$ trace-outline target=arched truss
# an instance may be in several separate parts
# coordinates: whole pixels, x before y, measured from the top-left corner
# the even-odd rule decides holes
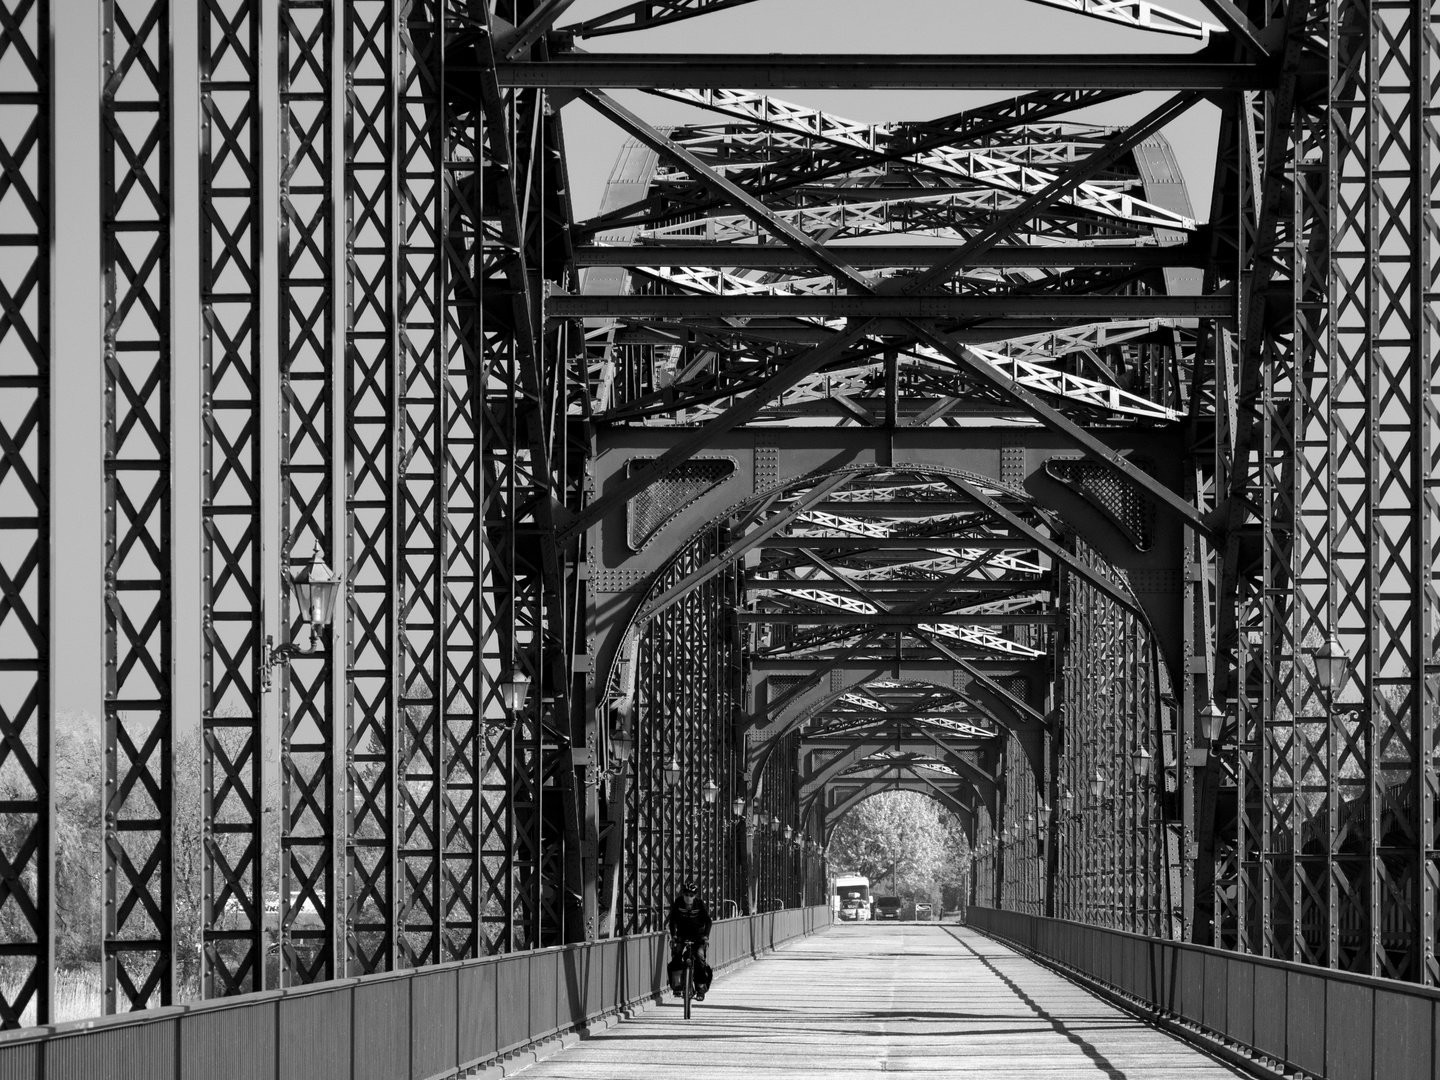
[[[802,729],[779,719],[786,705],[854,666],[980,671],[1039,666],[1023,723],[1003,729],[994,808],[976,804],[978,898],[1371,974],[1436,983],[1440,865],[1435,833],[1440,553],[1436,156],[1433,12],[1424,3],[1205,0],[1204,20],[1131,0],[1034,0],[1015,11],[1092,22],[1116,34],[1116,55],[874,56],[606,52],[609,34],[705,25],[763,9],[737,0],[622,0],[570,27],[566,0],[281,2],[206,0],[198,31],[161,0],[104,5],[98,223],[102,318],[61,281],[55,148],[63,131],[56,4],[0,1],[14,68],[1,139],[12,206],[0,333],[7,511],[0,580],[9,664],[0,730],[14,830],[3,840],[17,990],[3,990],[0,1024],[50,1015],[53,956],[52,690],[61,652],[50,529],[57,482],[46,449],[70,421],[49,382],[61,326],[103,326],[88,349],[101,370],[104,581],[77,617],[102,633],[108,841],[102,851],[107,1010],[172,1003],[183,964],[174,933],[176,727],[199,717],[207,810],[199,977],[209,995],[594,937],[650,904],[624,874],[626,795],[609,756],[612,702],[629,699],[651,786],[676,693],[708,695],[683,752],[797,830]],[[813,896],[821,862],[768,834],[739,845],[737,825],[692,827],[683,811],[654,865],[703,867],[752,905]],[[272,673],[266,636],[293,637],[299,624],[261,551],[290,567],[317,543],[347,582],[335,632],[320,651]],[[824,87],[986,89],[986,100],[955,113],[868,125],[797,101]],[[632,139],[599,214],[574,220],[562,123],[579,114],[617,124]],[[1162,132],[1204,99],[1221,109],[1209,222],[1197,221]],[[613,642],[669,551],[704,527],[630,640],[628,674],[612,684]],[[617,86],[653,91],[697,110],[666,132],[609,95]],[[712,523],[705,495],[728,470],[771,504]],[[713,677],[685,679],[666,637],[703,623]],[[1348,686],[1330,695],[1307,656],[1329,637],[1350,657]],[[717,571],[709,565],[774,510],[786,520]],[[273,728],[283,792],[270,807],[259,762]],[[198,521],[201,575],[186,570],[175,529]],[[265,874],[280,882],[278,934],[264,926]],[[189,636],[200,641],[196,685],[174,677]],[[516,672],[534,689],[518,710],[500,700]],[[173,124],[187,93],[198,94],[200,125]],[[1214,741],[1197,724],[1212,700],[1223,715]],[[1082,112],[1103,104],[1127,119],[1101,127]],[[175,218],[194,187],[202,228]],[[1157,33],[1193,51],[1145,53]],[[1094,514],[1080,539],[1053,526]],[[193,354],[201,386],[174,376]],[[199,461],[198,497],[177,479]],[[1150,780],[1123,764],[1144,749]],[[1109,774],[1087,806],[1090,769]],[[983,711],[1005,696],[966,690]]]

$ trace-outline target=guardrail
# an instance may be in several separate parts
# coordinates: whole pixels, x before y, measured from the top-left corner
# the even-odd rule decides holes
[[[532,1044],[583,1028],[662,993],[668,956],[664,933],[649,934],[510,954],[50,1026],[0,1033],[0,1080],[435,1080],[478,1068]],[[712,930],[709,961],[719,971],[759,956],[787,941],[831,925],[829,907],[784,910],[716,922]]]
[[[1154,1011],[1282,1068],[1332,1080],[1431,1080],[1440,1074],[1440,989],[1147,937],[1078,923],[972,906],[967,913],[968,924],[992,937],[1026,949]]]

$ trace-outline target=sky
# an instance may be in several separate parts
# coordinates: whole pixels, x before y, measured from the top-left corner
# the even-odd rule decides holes
[[[102,695],[101,614],[101,475],[99,186],[97,168],[100,45],[99,7],[90,0],[55,0],[58,118],[56,250],[54,505],[56,708],[100,714]],[[1122,28],[1025,0],[764,0],[641,34],[618,35],[584,42],[591,51],[861,52],[1191,52],[1196,42]],[[198,293],[196,139],[199,123],[197,95],[179,92],[173,113],[176,134],[173,279],[176,291],[174,334],[176,549],[181,555],[175,633],[177,688],[182,701],[199,703],[199,430],[198,401]],[[580,220],[594,214],[624,135],[579,101],[562,107],[575,211]],[[973,93],[886,91],[792,91],[782,98],[871,123],[946,115],[985,99]],[[1218,110],[1202,102],[1167,130],[1186,176],[1197,217],[1207,216]],[[180,86],[194,86],[195,6],[180,4],[174,6],[174,61]],[[636,92],[619,91],[615,95],[656,125],[714,118],[705,113]],[[1077,119],[1116,124],[1136,119],[1161,99],[1150,93],[1075,115]],[[267,551],[266,589],[272,622],[278,609],[278,563],[272,540]],[[578,0],[562,22],[579,21],[613,8],[620,0]],[[275,158],[266,163],[267,221],[274,221]],[[266,21],[266,79],[274,80],[274,18]],[[1188,15],[1204,15],[1198,0],[1175,0],[1170,6]],[[264,315],[273,368],[274,305]],[[273,253],[264,271],[273,289]],[[271,469],[277,450],[268,446]]]

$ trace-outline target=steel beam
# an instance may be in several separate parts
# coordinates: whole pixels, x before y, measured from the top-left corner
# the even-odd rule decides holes
[[[786,625],[839,625],[854,624],[858,628],[868,626],[1031,626],[1046,626],[1055,624],[1055,616],[1050,614],[971,615],[948,613],[924,613],[909,615],[882,613],[854,614],[850,613],[790,610],[782,612],[762,611],[739,611],[736,616],[742,624],[755,625],[775,624]]]
[[[798,89],[1065,90],[1076,89],[1234,91],[1266,89],[1274,83],[1273,69],[1253,63],[1204,61],[1172,56],[1114,55],[997,55],[769,54],[590,54],[563,54],[544,62],[500,62],[495,73],[503,86],[582,89],[593,88],[743,87],[756,90]]]
[[[6,827],[0,835],[0,886],[13,920],[7,924],[8,979],[0,987],[0,1030],[54,1021],[55,867],[53,772],[55,654],[52,650],[52,457],[53,241],[55,233],[55,142],[53,25],[49,0],[0,0],[0,26],[5,27],[11,64],[0,108],[8,123],[0,131],[0,158],[5,162],[4,185],[13,193],[0,227],[0,244],[12,269],[0,293],[0,335],[8,370],[0,389],[0,478],[6,482],[6,510],[0,522],[0,606],[12,628],[4,663],[8,703],[0,713],[0,760],[7,761]]]
[[[583,245],[575,248],[576,267],[610,266],[631,267],[726,267],[781,270],[811,265],[809,259],[781,246],[714,242],[706,244],[666,243],[625,245]],[[1191,243],[1139,244],[1120,246],[993,246],[968,264],[988,268],[1014,268],[1128,266],[1157,268],[1204,265],[1204,251]],[[957,253],[961,245],[920,242],[910,245],[881,244],[869,245],[833,243],[822,246],[827,256],[859,269],[930,266]]]
[[[899,319],[972,319],[995,320],[1054,319],[1060,320],[1232,318],[1235,312],[1235,298],[1224,294],[1189,296],[1147,295],[1076,295],[986,296],[954,295],[898,296],[819,295],[782,296],[751,293],[739,295],[625,295],[621,296],[550,294],[543,305],[547,319],[658,319],[671,320],[722,318]]]
[[[106,743],[103,947],[105,1012],[173,1004],[175,994],[173,804],[174,689],[172,681],[174,564],[173,529],[171,212],[173,168],[171,14],[169,0],[118,0],[103,7],[100,173],[104,388],[104,727]]]
[[[199,20],[201,131],[199,216],[202,398],[202,619],[204,626],[202,701],[204,816],[202,978],[206,998],[263,990],[265,968],[261,696],[263,633],[261,424],[261,254],[262,248],[261,5],[253,0],[204,0]]]

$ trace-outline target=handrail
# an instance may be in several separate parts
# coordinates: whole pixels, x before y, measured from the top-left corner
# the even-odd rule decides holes
[[[426,1080],[454,1076],[621,1013],[662,993],[668,956],[664,933],[645,933],[593,942],[519,952],[85,1020],[0,1033],[0,1076],[8,1080],[127,1080],[138,1077],[172,1080],[273,1080],[296,1075],[311,1080]],[[787,941],[830,926],[830,907],[817,905],[717,921],[712,928],[708,961],[716,971],[753,959]]]
[[[1188,943],[1156,939],[1124,931],[972,905],[966,922],[989,936],[1024,949],[1091,980],[1133,1002],[1195,1030],[1243,1048],[1260,1062],[1330,1080],[1406,1080],[1440,1075],[1440,989]]]

